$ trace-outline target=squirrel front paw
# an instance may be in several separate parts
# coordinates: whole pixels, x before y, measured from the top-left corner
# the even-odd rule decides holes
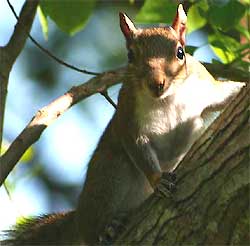
[[[112,245],[116,238],[125,228],[127,213],[121,213],[121,214],[115,217],[111,222],[111,223],[106,226],[102,234],[100,235],[99,236],[99,244],[102,245]]]
[[[163,172],[159,183],[157,185],[155,191],[162,197],[168,197],[168,198],[173,196],[173,195],[176,191],[176,183],[175,185],[176,179],[176,174],[172,172]]]

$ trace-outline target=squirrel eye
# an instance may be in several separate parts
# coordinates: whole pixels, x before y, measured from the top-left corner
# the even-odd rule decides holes
[[[130,48],[128,51],[128,62],[131,63],[134,61],[134,53]]]
[[[176,56],[177,56],[178,59],[182,60],[183,59],[185,55],[184,51],[182,47],[178,47]]]

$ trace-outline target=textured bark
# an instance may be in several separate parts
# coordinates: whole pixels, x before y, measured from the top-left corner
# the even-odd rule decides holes
[[[249,212],[249,187],[250,189],[249,166],[250,130],[249,121],[249,98],[250,86],[243,89],[237,97],[194,145],[176,170],[177,180],[176,185],[178,190],[171,196],[163,196],[164,191],[163,180],[159,186],[159,189],[147,200],[130,219],[123,234],[119,235],[116,243],[119,244],[151,245],[249,245],[250,241]]]

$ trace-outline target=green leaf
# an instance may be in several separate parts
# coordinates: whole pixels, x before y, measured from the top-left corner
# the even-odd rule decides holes
[[[41,0],[40,3],[41,8],[45,15],[50,17],[57,25],[61,30],[71,35],[72,35],[84,28],[85,25],[94,8],[96,0],[79,0],[75,1],[63,0],[60,1],[56,0]]]
[[[23,155],[20,160],[22,162],[26,162],[30,161],[33,157],[34,155],[34,151],[32,147],[29,147]],[[2,144],[1,151],[0,155],[3,155],[8,149],[10,144],[4,140]]]
[[[236,59],[239,55],[240,43],[238,42],[234,39],[218,32],[214,34],[209,34],[208,39],[210,45],[215,54],[218,56],[223,63],[229,63]]]
[[[236,30],[240,32],[240,34],[244,36],[247,40],[250,40],[250,35],[249,30],[246,29],[248,28],[243,27],[243,26],[239,24],[236,26]]]
[[[11,195],[14,191],[16,187],[16,185],[19,180],[14,179],[10,181],[10,179],[6,179],[4,182],[4,184],[7,190],[5,191],[7,192]],[[13,174],[13,171],[12,172]]]
[[[171,24],[174,18],[177,8],[177,4],[170,0],[146,0],[143,6],[140,11],[137,15],[136,17],[136,21],[140,22],[153,23],[166,23]]]
[[[201,14],[201,11],[204,12],[208,10],[208,6],[206,1],[200,1],[195,4],[192,5],[189,10],[188,12],[187,25],[189,34],[190,33],[202,27],[207,23],[207,19],[205,18],[204,14]]]
[[[185,46],[185,51],[191,55],[193,55],[195,51],[196,51],[198,47],[194,46]]]
[[[244,15],[246,10],[245,6],[238,1],[234,0],[230,0],[225,4],[216,4],[216,1],[209,1],[210,7],[210,9],[208,13],[209,23],[221,30],[226,31],[231,29],[236,25],[237,25],[240,20]]]
[[[47,19],[43,11],[39,5],[37,9],[40,22],[42,29],[42,30],[45,40],[48,40],[48,24]]]
[[[212,64],[222,64],[222,62],[216,59],[212,58]]]
[[[34,151],[32,147],[29,147],[23,155],[20,160],[22,162],[28,162],[33,159],[34,153]]]
[[[1,147],[1,150],[0,155],[2,155],[6,152],[8,148],[8,144],[3,140]]]
[[[242,0],[242,3],[245,4],[250,4],[250,0]]]
[[[249,62],[242,60],[238,60],[237,62],[233,64],[235,66],[232,66],[232,69],[235,67],[242,70],[244,73],[244,71],[247,72],[249,71]]]

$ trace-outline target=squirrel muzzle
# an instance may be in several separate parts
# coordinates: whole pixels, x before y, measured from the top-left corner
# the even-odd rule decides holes
[[[158,64],[159,67],[153,68],[150,72],[149,78],[150,78],[148,82],[150,91],[154,97],[159,97],[169,88],[170,84],[169,78],[167,78],[164,68],[162,68],[161,64]]]

